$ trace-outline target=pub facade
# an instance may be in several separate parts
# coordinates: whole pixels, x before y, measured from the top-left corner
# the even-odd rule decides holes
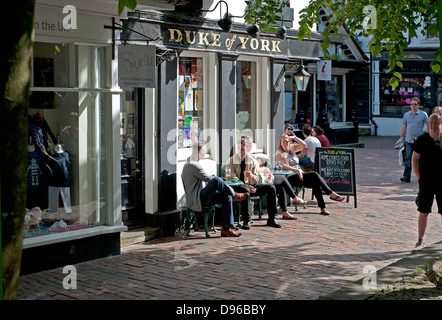
[[[279,136],[283,133],[284,119],[284,96],[285,74],[298,71],[301,65],[319,60],[319,37],[298,42],[295,30],[288,30],[286,38],[281,39],[270,33],[255,37],[248,34],[244,24],[233,22],[229,32],[223,31],[215,20],[202,17],[189,18],[174,14],[147,10],[128,13],[127,19],[123,19],[119,48],[130,45],[155,47],[157,60],[156,85],[152,88],[128,89],[135,91],[135,104],[140,132],[138,148],[143,148],[142,159],[137,159],[143,177],[134,189],[144,190],[144,203],[141,211],[147,224],[159,227],[162,235],[174,234],[182,223],[180,205],[184,192],[180,174],[185,161],[190,156],[192,143],[202,139],[208,143],[208,155],[201,162],[208,173],[219,175],[221,166],[235,151],[237,138],[245,134],[252,136],[254,143],[253,152],[273,163]]]

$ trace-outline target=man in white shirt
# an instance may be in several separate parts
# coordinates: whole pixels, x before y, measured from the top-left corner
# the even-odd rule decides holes
[[[307,124],[303,126],[302,131],[304,138],[304,142],[307,144],[304,150],[298,155],[299,161],[299,165],[305,168],[313,168],[314,166],[316,148],[321,147],[321,143],[320,142],[317,138],[312,135],[312,127]]]

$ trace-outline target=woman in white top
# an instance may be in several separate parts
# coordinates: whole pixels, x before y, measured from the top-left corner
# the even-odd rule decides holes
[[[287,177],[288,181],[293,185],[303,186],[307,188],[311,188],[318,202],[318,206],[321,210],[321,214],[328,215],[329,213],[327,209],[322,195],[322,191],[329,195],[331,200],[338,201],[342,201],[346,198],[339,195],[332,190],[330,188],[316,171],[303,172],[299,164],[299,160],[295,153],[305,148],[305,142],[301,139],[297,137],[295,139],[295,143],[291,144],[290,141],[293,138],[283,133],[279,139],[278,148],[276,152],[276,160],[282,164],[282,169],[294,171],[293,173]]]

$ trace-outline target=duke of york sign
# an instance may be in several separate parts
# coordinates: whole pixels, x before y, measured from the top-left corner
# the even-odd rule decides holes
[[[245,34],[241,34],[221,32],[202,30],[192,30],[168,27],[164,27],[162,31],[163,39],[163,43],[174,47],[178,46],[184,48],[199,48],[211,51],[237,53],[253,53],[261,55],[287,55],[287,40],[283,41],[273,38],[265,38],[263,35],[258,38],[253,38]]]

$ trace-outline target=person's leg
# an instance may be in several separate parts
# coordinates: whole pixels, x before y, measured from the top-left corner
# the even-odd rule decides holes
[[[423,242],[423,241],[428,224],[429,213],[425,213],[419,212],[418,221],[418,240],[419,242]]]
[[[311,188],[319,187],[321,191],[322,190],[323,190],[325,194],[329,195],[333,193],[331,189],[324,180],[317,172],[313,171],[308,171],[310,172],[304,172],[303,175],[303,183],[304,187]]]
[[[302,157],[304,158],[299,158],[299,165],[303,167],[314,167],[314,165],[310,158],[308,157]]]
[[[243,229],[249,229],[250,227],[251,216],[250,207],[250,189],[245,185],[239,185],[241,186],[234,187],[235,191],[239,193],[247,193],[248,197],[244,200],[240,202],[241,208],[241,215],[243,222]]]
[[[424,184],[420,184],[418,194],[416,198],[415,202],[417,206],[417,211],[419,212],[418,219],[418,240],[416,244],[415,250],[423,247],[424,243],[424,239],[426,231],[428,224],[429,212],[430,214],[434,198],[434,193],[431,187]]]
[[[274,184],[276,190],[278,201],[280,207],[283,212],[287,212],[287,194],[284,188],[279,184]]]
[[[438,212],[441,218],[441,223],[442,221],[442,188],[439,188],[436,192],[436,200],[438,208]]]
[[[204,206],[208,205],[212,203],[221,203],[223,197],[229,196],[234,196],[231,190],[224,182],[221,178],[215,177],[209,181],[205,187],[201,190],[200,197],[202,205]]]
[[[288,212],[287,203],[287,195],[294,199],[298,199],[292,188],[289,182],[285,176],[283,175],[276,175],[274,181],[274,185],[276,189],[279,204],[283,214],[283,218],[286,219],[290,219],[294,220],[298,218],[294,216]]]
[[[258,184],[260,185],[255,185],[256,191],[256,195],[258,196],[267,195],[267,204],[268,218],[267,225],[269,226],[278,227],[282,227],[276,222],[275,218],[277,213],[277,202],[276,189],[274,185],[268,184]]]
[[[411,165],[411,161],[413,149],[413,144],[406,142],[405,143],[405,165],[404,170],[403,177],[402,181],[406,182],[410,182],[412,166]]]

